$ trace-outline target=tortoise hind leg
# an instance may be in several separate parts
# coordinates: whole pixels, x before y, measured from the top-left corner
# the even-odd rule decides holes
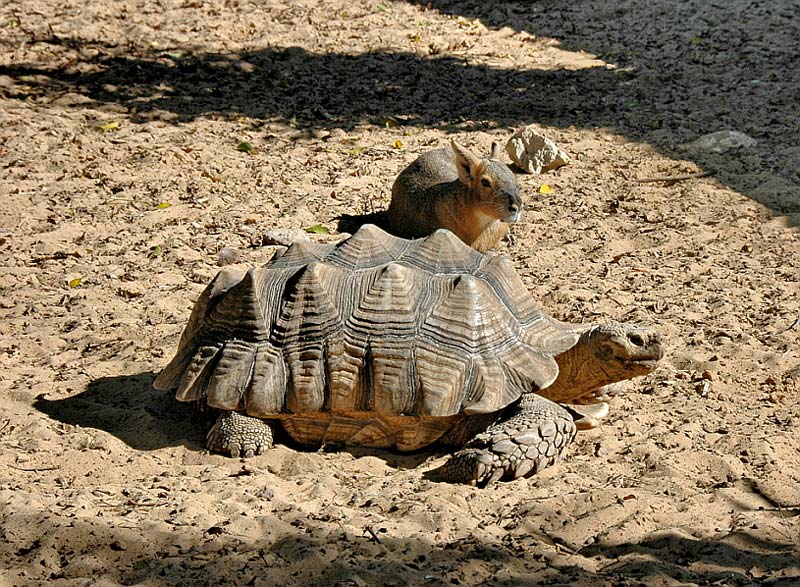
[[[225,411],[221,413],[207,435],[207,447],[209,451],[229,455],[235,458],[241,456],[247,458],[261,454],[273,446],[273,432],[271,426],[264,420],[236,412]]]
[[[575,436],[576,428],[569,412],[555,403],[535,394],[524,396],[510,417],[506,417],[475,436],[459,451],[454,454],[438,471],[438,475],[445,481],[479,484],[488,484],[503,478],[510,479],[529,476],[557,462]]]

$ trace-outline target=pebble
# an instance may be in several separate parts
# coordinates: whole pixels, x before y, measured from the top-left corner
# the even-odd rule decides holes
[[[294,242],[303,241],[307,242],[311,240],[307,233],[303,230],[297,229],[276,228],[265,231],[261,236],[261,245],[264,246],[276,245],[290,247]]]
[[[218,266],[224,266],[236,263],[239,257],[239,253],[236,249],[229,247],[224,247],[218,251],[217,258]]]
[[[728,130],[723,130],[704,135],[693,141],[685,144],[680,147],[687,151],[721,153],[740,148],[748,148],[756,145],[757,141],[751,137],[738,131]]]

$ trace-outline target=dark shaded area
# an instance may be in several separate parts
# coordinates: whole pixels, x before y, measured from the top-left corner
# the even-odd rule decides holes
[[[205,442],[202,426],[198,424],[192,406],[176,402],[172,394],[154,390],[152,386],[155,374],[150,372],[133,375],[101,378],[91,382],[85,391],[75,396],[57,400],[49,400],[39,396],[34,403],[34,407],[54,419],[63,423],[102,430],[118,438],[134,449],[141,450],[153,450],[170,446],[185,445],[194,450],[202,450]]]
[[[99,55],[85,62],[94,65],[87,74],[70,69],[54,69],[25,66],[0,67],[0,75],[26,79],[21,89],[12,88],[8,97],[21,99],[44,95],[52,99],[71,91],[80,93],[99,103],[115,103],[127,107],[136,122],[160,117],[182,122],[208,115],[245,116],[320,128],[352,127],[365,121],[382,125],[391,116],[404,125],[473,128],[514,123],[522,115],[545,123],[571,117],[570,125],[605,116],[611,121],[613,112],[588,115],[587,109],[593,106],[576,86],[557,101],[542,101],[540,95],[515,95],[520,88],[540,89],[578,83],[583,72],[522,70],[512,71],[472,65],[456,57],[424,58],[414,54],[375,52],[367,55],[313,54],[301,48],[265,49],[235,57],[221,54],[186,55],[178,59],[162,52],[152,53],[129,48],[101,47],[93,42],[84,47],[99,50]],[[588,83],[598,86],[616,85],[629,74],[604,70]],[[63,40],[50,38],[39,42],[57,45]]]
[[[479,20],[489,28],[507,27],[558,40],[561,49],[591,53],[618,69],[608,71],[588,70],[558,73],[558,84],[546,86],[540,100],[559,102],[577,90],[576,112],[562,111],[563,117],[540,118],[534,109],[526,120],[561,126],[605,126],[633,140],[648,143],[668,155],[695,160],[703,168],[713,170],[718,180],[764,204],[779,214],[800,214],[800,152],[796,146],[800,130],[800,25],[798,0],[709,2],[697,0],[675,3],[644,2],[640,0],[616,2],[492,2],[445,0],[407,0],[446,13]],[[723,154],[690,152],[677,148],[682,144],[718,130],[738,130],[758,140],[757,147]]]
[[[603,573],[617,574],[623,572],[625,577],[645,579],[659,573],[683,582],[698,582],[702,584],[753,585],[754,579],[760,580],[759,585],[786,586],[797,584],[800,559],[795,545],[785,542],[769,542],[750,536],[745,531],[733,532],[720,540],[695,540],[672,534],[666,534],[643,542],[610,546],[597,543],[581,550],[581,555],[589,557],[596,556],[618,561],[603,568]],[[760,576],[768,568],[778,571],[774,576]],[[790,571],[793,576],[779,577],[785,571]]]
[[[599,544],[574,555],[559,552],[546,537],[510,535],[498,542],[472,536],[446,541],[427,536],[395,537],[378,526],[360,536],[348,530],[330,530],[300,511],[281,513],[279,526],[260,539],[250,540],[227,527],[237,520],[224,520],[209,528],[178,526],[171,531],[148,534],[126,526],[114,527],[102,518],[64,520],[42,537],[24,530],[40,525],[42,516],[8,512],[0,518],[10,527],[24,529],[13,536],[0,535],[0,571],[11,581],[21,579],[19,568],[25,568],[25,581],[90,578],[128,585],[321,585],[338,586],[365,585],[384,586],[409,585],[482,585],[515,587],[543,585],[601,586],[640,585],[673,580],[684,584],[741,586],[758,584],[785,587],[797,585],[798,554],[795,547],[785,543],[756,541],[744,533],[720,540],[693,540],[672,533],[646,541],[615,546]],[[577,566],[577,557],[596,556],[604,565],[594,574]],[[59,546],[70,542],[70,552],[59,555]],[[290,535],[279,529],[291,525]],[[531,556],[533,552],[549,554]]]
[[[337,218],[337,231],[341,233],[354,233],[365,224],[372,224],[377,226],[383,230],[390,233],[392,232],[388,225],[388,217],[386,211],[379,211],[370,213],[353,215],[347,214],[343,214]]]
[[[158,391],[151,386],[157,374],[150,372],[126,376],[104,377],[91,382],[81,394],[53,401],[39,396],[33,404],[35,408],[62,423],[101,430],[114,436],[136,450],[155,450],[166,447],[182,445],[193,451],[204,451],[206,446],[206,433],[215,420],[217,412],[213,410],[198,410],[196,406],[176,401],[173,393]],[[383,450],[352,446],[325,445],[322,449],[329,452],[347,452],[356,457],[372,456],[384,460],[389,466],[399,469],[414,469],[436,453],[432,450],[401,454]],[[286,444],[297,450],[319,451],[321,447],[301,447],[278,427],[275,438],[276,444]]]
[[[245,116],[310,127],[352,127],[365,121],[381,124],[390,116],[403,125],[438,126],[449,130],[521,125],[533,122],[566,127],[608,127],[632,140],[649,143],[669,155],[693,159],[730,187],[761,202],[779,214],[800,214],[800,155],[795,142],[800,133],[800,68],[796,68],[800,47],[799,1],[763,2],[743,0],[731,3],[686,2],[673,5],[630,1],[618,3],[516,2],[456,2],[442,0],[418,3],[446,12],[479,19],[489,27],[505,27],[558,39],[565,50],[591,52],[616,68],[545,71],[525,68],[524,59],[515,70],[472,65],[457,57],[378,52],[363,55],[313,54],[296,47],[261,50],[236,56],[217,54],[185,54],[177,50],[152,52],[58,38],[40,39],[43,43],[93,49],[92,56],[74,66],[57,69],[22,64],[0,68],[0,75],[26,79],[1,90],[6,97],[24,99],[32,95],[53,99],[67,92],[78,92],[99,103],[124,105],[135,121],[154,117],[181,122],[201,116]],[[706,133],[727,129],[742,131],[760,141],[756,147],[721,154],[684,152],[677,147]]]

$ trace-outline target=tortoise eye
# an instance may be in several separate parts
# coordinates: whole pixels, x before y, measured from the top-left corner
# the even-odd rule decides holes
[[[482,178],[481,181],[481,185],[488,188],[491,187],[491,183],[489,179],[485,178]]]

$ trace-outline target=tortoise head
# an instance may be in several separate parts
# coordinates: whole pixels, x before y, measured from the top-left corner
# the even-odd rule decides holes
[[[589,327],[576,339],[575,344],[554,357],[559,365],[559,375],[553,384],[538,392],[553,401],[572,403],[589,403],[602,400],[597,396],[598,390],[611,384],[652,372],[665,352],[660,335],[651,329],[617,322],[608,322]]]
[[[651,329],[612,321],[598,325],[587,332],[588,337],[587,344],[604,372],[612,379],[609,383],[647,374],[654,370],[659,360],[663,357],[664,349],[660,335]]]

